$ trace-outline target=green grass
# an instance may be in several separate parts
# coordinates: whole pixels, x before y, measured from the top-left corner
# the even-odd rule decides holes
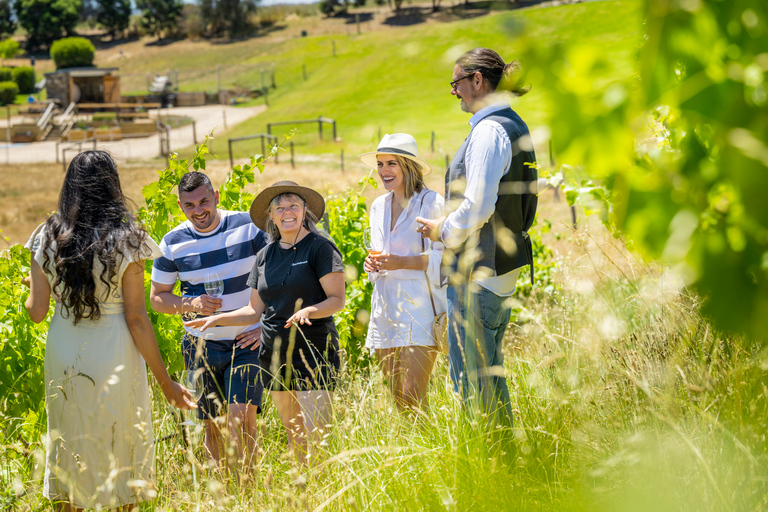
[[[182,90],[217,90],[216,67],[220,65],[224,82],[248,88],[261,87],[260,67],[270,67],[274,62],[277,88],[269,94],[270,107],[267,111],[228,131],[217,133],[211,148],[215,154],[226,158],[226,139],[265,131],[267,122],[326,117],[337,119],[340,142],[331,142],[329,130],[323,143],[317,140],[317,128],[311,125],[299,126],[301,131],[294,140],[297,154],[338,154],[342,148],[348,156],[372,149],[378,141],[378,133],[408,132],[416,137],[422,152],[434,165],[443,166],[445,155],[452,155],[467,133],[467,115],[460,111],[458,101],[450,95],[449,82],[455,60],[462,52],[477,46],[486,46],[497,50],[506,61],[519,57],[521,35],[542,45],[561,43],[569,45],[597,44],[610,64],[602,79],[603,83],[625,78],[634,72],[635,53],[642,39],[639,6],[635,0],[612,0],[556,7],[530,8],[446,23],[425,23],[409,27],[384,29],[357,35],[335,34],[282,40],[259,38],[219,45],[204,42],[167,45],[162,52],[150,52],[119,61],[121,72],[127,78],[122,90],[130,90],[129,82],[142,89],[146,69],[179,69]],[[551,114],[546,99],[535,89],[512,104],[534,130],[547,124]],[[246,157],[255,148],[242,145],[236,148],[236,157]],[[432,130],[436,135],[435,153],[429,151]],[[308,80],[302,78],[302,65],[307,68]],[[332,46],[335,42],[337,55],[332,57]],[[264,100],[256,99],[252,104],[262,104]]]
[[[429,412],[417,423],[398,415],[379,372],[345,368],[335,400],[335,417],[324,461],[302,469],[286,453],[285,433],[273,407],[266,399],[260,455],[253,481],[242,489],[205,467],[199,430],[189,451],[180,443],[177,420],[158,392],[154,393],[158,499],[143,510],[431,510],[672,511],[763,510],[768,504],[768,447],[764,423],[768,413],[766,355],[712,330],[698,312],[699,299],[685,291],[671,275],[638,260],[617,241],[588,234],[594,226],[558,241],[552,269],[553,287],[535,289],[518,308],[505,343],[506,365],[515,413],[514,429],[488,436],[481,420],[467,415],[449,387],[446,359],[440,358],[431,383]],[[42,457],[41,444],[34,443],[26,461],[8,445],[0,450],[1,497],[11,509],[40,510],[40,476],[31,462]],[[25,492],[14,498],[14,488]]]
[[[606,73],[605,79],[624,77],[632,73],[635,50],[640,40],[640,23],[637,3],[632,1],[608,1],[553,8],[528,9],[451,23],[422,25],[407,29],[392,29],[350,37],[329,36],[287,41],[276,51],[266,48],[246,62],[276,62],[278,88],[270,94],[270,108],[264,113],[219,136],[212,146],[213,153],[224,154],[226,139],[264,131],[267,122],[322,117],[336,118],[342,143],[317,142],[316,128],[310,125],[304,127],[296,142],[305,153],[337,153],[340,147],[350,156],[376,147],[379,127],[383,133],[406,132],[415,135],[423,153],[428,150],[432,130],[436,133],[435,153],[427,155],[431,162],[442,166],[445,154],[452,155],[467,133],[468,115],[461,112],[456,98],[451,96],[449,84],[454,60],[464,51],[476,46],[495,48],[506,60],[514,59],[519,51],[514,30],[522,26],[527,37],[547,45],[555,43],[577,44],[587,42],[602,46],[612,67]],[[512,104],[533,129],[542,126],[548,118],[546,100],[534,90]],[[308,81],[302,79],[302,64],[307,66]],[[331,57],[332,41],[336,42],[336,57]],[[247,149],[243,148],[236,156],[247,157]]]

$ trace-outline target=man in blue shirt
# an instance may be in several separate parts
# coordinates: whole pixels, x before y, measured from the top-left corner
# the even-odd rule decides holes
[[[251,294],[247,282],[257,252],[265,245],[265,234],[252,223],[249,213],[224,211],[217,208],[219,197],[207,176],[199,172],[187,172],[179,183],[179,205],[188,219],[165,235],[160,245],[163,255],[153,263],[150,299],[153,309],[160,313],[181,314],[187,319],[238,309],[248,304]],[[251,457],[256,453],[257,415],[260,410],[263,390],[260,372],[258,342],[247,348],[234,348],[236,341],[250,342],[260,338],[260,323],[249,326],[211,328],[203,334],[187,327],[182,342],[187,372],[195,376],[191,384],[201,396],[198,403],[198,417],[205,421],[205,444],[210,457],[217,461],[223,461],[227,453],[222,423],[226,421],[232,441],[236,445],[239,461],[245,459],[246,466],[253,464]],[[205,283],[222,281],[219,297],[206,293]],[[173,290],[178,279],[181,286],[181,295],[176,295]]]
[[[460,100],[462,111],[473,114],[469,122],[471,132],[455,155],[446,174],[446,210],[451,213],[440,219],[420,219],[422,236],[443,242],[449,255],[444,263],[449,267],[448,300],[450,373],[456,390],[467,400],[476,399],[480,410],[507,425],[512,425],[512,409],[503,366],[502,342],[511,314],[510,298],[514,292],[521,267],[532,264],[532,248],[527,232],[533,222],[537,205],[535,156],[528,127],[509,105],[509,95],[503,95],[503,90],[519,97],[528,90],[515,84],[519,69],[517,61],[507,63],[495,52],[486,48],[477,48],[464,54],[456,61],[451,82],[451,94]]]

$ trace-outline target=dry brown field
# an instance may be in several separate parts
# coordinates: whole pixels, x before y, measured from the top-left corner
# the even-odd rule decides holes
[[[44,221],[48,214],[56,209],[58,197],[64,174],[61,164],[0,165],[0,199],[4,207],[0,211],[0,235],[4,240],[0,246],[26,242],[28,236],[40,222]],[[290,179],[300,184],[314,188],[324,195],[343,193],[350,188],[360,189],[357,182],[368,173],[362,164],[351,162],[346,165],[345,172],[341,171],[337,162],[315,162],[300,164],[294,169],[287,163],[268,162],[263,174],[256,176],[255,191],[282,179]],[[141,189],[156,178],[156,171],[166,165],[162,160],[118,162],[125,195],[140,207],[144,204]],[[227,161],[208,160],[206,172],[216,187],[223,183],[230,168]],[[427,177],[428,186],[438,191],[442,190],[443,171],[437,170]],[[363,194],[369,201],[383,193],[383,189],[367,186],[362,189]]]

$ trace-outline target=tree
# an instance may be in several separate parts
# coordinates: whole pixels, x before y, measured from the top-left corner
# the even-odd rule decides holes
[[[162,33],[176,26],[177,20],[181,18],[182,11],[184,5],[182,0],[136,0],[136,5],[137,9],[141,10],[141,24],[143,28],[153,35],[160,37]]]
[[[208,21],[209,27],[209,32],[213,35],[219,35],[226,32],[231,37],[242,33],[247,29],[248,23],[248,15],[256,10],[257,0],[200,0],[200,11],[203,19]]]
[[[20,52],[19,47],[19,43],[12,39],[8,38],[0,43],[0,57],[3,66],[5,64],[5,60],[13,58]]]
[[[26,49],[32,50],[42,47],[49,47],[53,41],[62,37],[73,35],[75,27],[79,20],[82,7],[82,0],[15,0],[15,11],[18,19],[19,25],[27,31]]]
[[[128,28],[130,22],[131,6],[130,0],[99,0],[99,8],[97,16],[97,21],[107,30],[113,39],[118,32],[122,32]]]
[[[16,31],[16,23],[12,15],[12,9],[10,0],[0,0],[0,38],[9,37]]]

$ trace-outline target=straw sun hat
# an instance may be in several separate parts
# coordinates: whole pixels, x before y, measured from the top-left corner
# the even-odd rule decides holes
[[[360,160],[367,166],[377,170],[377,154],[390,154],[397,155],[410,160],[418,164],[421,168],[422,174],[427,175],[432,171],[429,163],[417,157],[418,151],[417,143],[412,135],[401,133],[394,134],[386,134],[380,142],[376,151],[368,152],[359,156]]]
[[[289,193],[300,196],[305,202],[310,211],[314,214],[317,219],[322,218],[325,210],[325,203],[323,197],[317,192],[311,188],[300,186],[293,181],[286,180],[277,182],[261,191],[254,200],[250,209],[250,215],[253,222],[259,229],[265,230],[268,216],[267,210],[272,200],[280,194]]]

